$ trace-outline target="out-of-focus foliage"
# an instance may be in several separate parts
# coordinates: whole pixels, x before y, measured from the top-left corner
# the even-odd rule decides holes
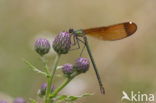
[[[71,95],[78,95],[84,92],[95,92],[94,96],[87,97],[77,102],[90,103],[120,103],[123,90],[128,91],[134,90],[135,91],[141,91],[145,93],[156,93],[156,78],[155,80],[156,66],[156,50],[155,46],[156,42],[156,28],[155,30],[156,22],[155,20],[156,16],[156,0],[117,0],[119,1],[111,0],[0,0],[0,93],[4,93],[9,96],[0,96],[0,99],[11,97],[9,100],[15,97],[22,96],[28,99],[29,97],[36,98],[36,93],[41,84],[45,82],[43,78],[37,74],[29,70],[22,60],[24,57],[39,67],[43,66],[42,65],[38,55],[33,49],[34,40],[38,37],[48,37],[52,41],[54,36],[61,31],[66,30],[72,27],[76,29],[108,25],[128,21],[134,21],[138,25],[138,29],[136,33],[130,37],[123,40],[108,42],[99,40],[95,38],[88,37],[92,52],[101,75],[106,91],[106,95],[104,96],[100,94],[98,84],[93,69],[86,73],[75,78],[62,92]],[[78,57],[81,50],[76,51],[72,51],[68,54],[62,57],[61,64],[67,63],[71,63]],[[52,53],[46,56],[51,67],[54,58]],[[56,87],[62,78],[56,77],[57,81],[55,81]],[[88,57],[87,53],[84,52],[83,56]]]

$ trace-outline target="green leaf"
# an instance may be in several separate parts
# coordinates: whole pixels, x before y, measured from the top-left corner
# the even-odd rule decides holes
[[[56,98],[57,102],[55,103],[62,103],[64,101],[67,103],[73,103],[71,102],[75,101],[80,98],[93,95],[93,93],[85,93],[85,94],[78,96],[69,96],[65,95],[57,96]]]
[[[73,101],[78,99],[79,98],[81,97],[71,96],[70,96],[68,97],[70,101]]]
[[[93,95],[93,94],[86,93],[80,96],[70,96],[68,97],[69,101],[74,101],[80,98]]]
[[[58,98],[61,100],[63,100],[67,98],[69,96],[65,95],[63,95]]]
[[[64,100],[69,96],[65,95],[60,95],[62,96],[57,96],[56,98],[57,102],[55,103],[61,103],[62,101],[66,101]]]
[[[33,65],[28,61],[24,59],[24,61],[30,68],[32,70],[39,73],[47,76],[47,74],[46,73],[41,71]]]
[[[30,98],[29,101],[30,99],[31,103],[36,103],[38,102],[34,99]]]

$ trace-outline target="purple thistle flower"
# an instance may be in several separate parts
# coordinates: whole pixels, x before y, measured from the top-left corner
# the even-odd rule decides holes
[[[69,32],[62,31],[64,32],[60,32],[55,38],[53,42],[53,49],[59,54],[64,54],[68,53],[69,50],[71,46],[71,36]]]
[[[62,69],[64,74],[68,76],[70,76],[70,73],[71,75],[74,71],[74,70],[71,64],[64,64]]]
[[[47,87],[47,83],[46,83],[42,84],[42,85],[40,89],[44,91],[45,91]]]
[[[13,103],[26,103],[25,99],[20,97],[19,97],[15,99]]]
[[[42,85],[38,91],[38,93],[37,91],[38,96],[42,97],[45,96],[46,93],[47,83],[46,83],[42,84]],[[53,92],[55,88],[54,89],[54,85],[52,85],[51,88],[51,92]]]
[[[77,58],[75,61],[74,67],[78,72],[83,73],[84,73],[89,70],[90,63],[89,63],[88,59],[84,58],[80,57],[82,58]]]
[[[47,83],[46,83],[42,84],[42,86],[40,88],[41,90],[46,91],[47,85]],[[52,92],[54,89],[54,85],[52,85],[51,88]]]
[[[7,101],[3,100],[1,100],[0,103],[9,103]]]
[[[50,49],[50,44],[48,40],[43,38],[39,38],[41,39],[36,40],[34,45],[36,52],[42,56],[48,53]]]

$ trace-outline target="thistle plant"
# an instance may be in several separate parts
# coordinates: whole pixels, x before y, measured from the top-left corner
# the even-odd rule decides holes
[[[71,46],[71,34],[68,32],[62,31],[64,32],[60,32],[55,38],[52,44],[52,45],[49,44],[51,44],[48,40],[44,38],[40,38],[36,40],[34,46],[35,50],[39,55],[40,56],[44,66],[44,70],[39,69],[28,61],[26,60],[23,61],[34,71],[37,72],[46,77],[47,81],[44,81],[47,83],[42,84],[42,85],[38,91],[37,93],[39,97],[44,99],[44,103],[60,103],[65,102],[69,103],[74,101],[82,97],[90,95],[92,95],[87,93],[80,95],[82,96],[70,96],[63,94],[59,94],[60,91],[74,78],[80,74],[83,73],[87,72],[89,69],[89,63],[88,59],[82,57],[75,60],[74,64],[67,63],[62,66],[58,66],[61,56],[66,54],[69,53]],[[60,69],[61,67],[63,75],[65,78],[64,82],[60,85],[58,87],[54,87],[54,82],[53,84],[54,78],[55,73],[56,75],[56,69],[57,71],[59,67]],[[56,56],[54,61],[53,63],[52,70],[49,69],[47,62],[47,60],[45,60],[45,54],[49,53],[51,46],[54,50],[56,52]],[[31,102],[34,103],[38,103],[37,100],[31,99]],[[19,103],[27,103],[23,101]],[[16,103],[18,103],[17,101]]]

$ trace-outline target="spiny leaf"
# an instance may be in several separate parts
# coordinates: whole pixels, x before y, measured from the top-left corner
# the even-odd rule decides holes
[[[85,93],[85,94],[78,96],[69,96],[65,95],[57,96],[56,100],[57,98],[57,102],[55,103],[62,103],[64,101],[67,103],[73,103],[71,102],[75,101],[80,98],[87,96],[93,95],[93,93]]]
[[[24,59],[24,61],[31,69],[32,70],[39,73],[47,76],[47,74],[46,73],[41,71],[33,65],[27,60]]]
[[[67,97],[69,98],[69,101],[74,101],[80,98],[93,95],[93,94],[86,93],[80,96],[71,96]]]

